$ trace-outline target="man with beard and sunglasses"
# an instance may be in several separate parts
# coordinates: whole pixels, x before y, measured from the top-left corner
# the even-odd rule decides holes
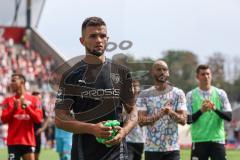
[[[165,61],[161,60],[157,60],[152,67],[151,73],[154,79],[154,85],[147,89],[142,91],[139,96],[136,104],[139,109],[139,119],[140,125],[146,125],[146,140],[144,148],[145,152],[145,160],[180,160],[180,148],[178,142],[178,124],[185,125],[187,117],[186,114],[187,109],[186,106],[186,101],[184,92],[180,89],[171,85],[168,81],[169,75],[168,66]]]
[[[130,72],[126,67],[113,63],[105,57],[104,53],[106,48],[108,39],[107,32],[107,28],[105,23],[100,17],[89,17],[82,23],[82,36],[80,39],[81,44],[85,47],[86,55],[70,69],[65,72],[62,76],[57,97],[55,108],[56,115],[55,119],[57,127],[73,133],[73,139],[71,157],[72,160],[127,160],[127,150],[125,140],[124,140],[126,136],[137,123],[138,117],[135,105],[135,98],[132,89],[132,80]],[[104,123],[109,120],[117,120],[121,122],[120,126],[110,127],[104,125]],[[103,144],[98,142],[95,137],[108,139],[107,138],[111,137],[112,132],[117,130],[117,135]],[[131,118],[123,123],[122,116],[123,107]]]

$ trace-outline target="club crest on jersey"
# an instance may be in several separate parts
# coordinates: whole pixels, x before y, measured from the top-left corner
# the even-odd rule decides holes
[[[120,81],[120,75],[115,73],[111,73],[111,80],[115,83],[119,83]]]
[[[58,92],[56,96],[56,103],[60,103],[64,101],[63,100],[64,88],[59,88]]]

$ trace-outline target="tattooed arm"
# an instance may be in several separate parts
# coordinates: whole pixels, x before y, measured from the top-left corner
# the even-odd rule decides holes
[[[171,107],[165,107],[163,110],[164,114],[167,114],[168,115],[174,120],[178,123],[182,125],[185,125],[187,121],[187,113],[185,111],[181,110],[175,112]]]
[[[185,125],[187,122],[187,115],[186,98],[184,92],[181,90],[178,91],[178,96],[176,97],[179,97],[175,100],[177,101],[176,109],[172,109],[176,107],[173,107],[171,101],[168,101],[165,105],[166,107],[164,109],[164,113],[167,114],[174,120],[178,123],[182,125]]]
[[[185,111],[181,110],[174,112],[176,111],[170,110],[169,115],[172,119],[173,119],[178,123],[182,125],[185,125],[187,122],[187,113]]]
[[[147,115],[147,111],[138,111],[138,121],[140,126],[151,125],[152,125],[163,116],[163,112],[159,112],[150,116],[151,115]]]

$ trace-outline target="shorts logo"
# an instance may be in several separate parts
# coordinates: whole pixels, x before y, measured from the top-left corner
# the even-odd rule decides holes
[[[192,157],[192,160],[199,160],[199,158],[197,157]]]
[[[31,147],[31,151],[34,152],[35,152],[35,147]]]
[[[119,83],[120,81],[120,75],[115,73],[111,73],[111,80],[115,83]]]

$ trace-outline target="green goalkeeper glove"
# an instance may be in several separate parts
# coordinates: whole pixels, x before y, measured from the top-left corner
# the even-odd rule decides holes
[[[105,121],[104,126],[111,127],[113,128],[111,135],[110,137],[109,135],[109,137],[105,139],[106,138],[102,138],[96,137],[96,140],[100,143],[105,143],[107,141],[112,139],[117,135],[118,131],[119,130],[114,129],[114,126],[120,126],[120,122],[116,120],[110,120],[106,122]],[[106,145],[106,147],[111,147],[111,145]]]

